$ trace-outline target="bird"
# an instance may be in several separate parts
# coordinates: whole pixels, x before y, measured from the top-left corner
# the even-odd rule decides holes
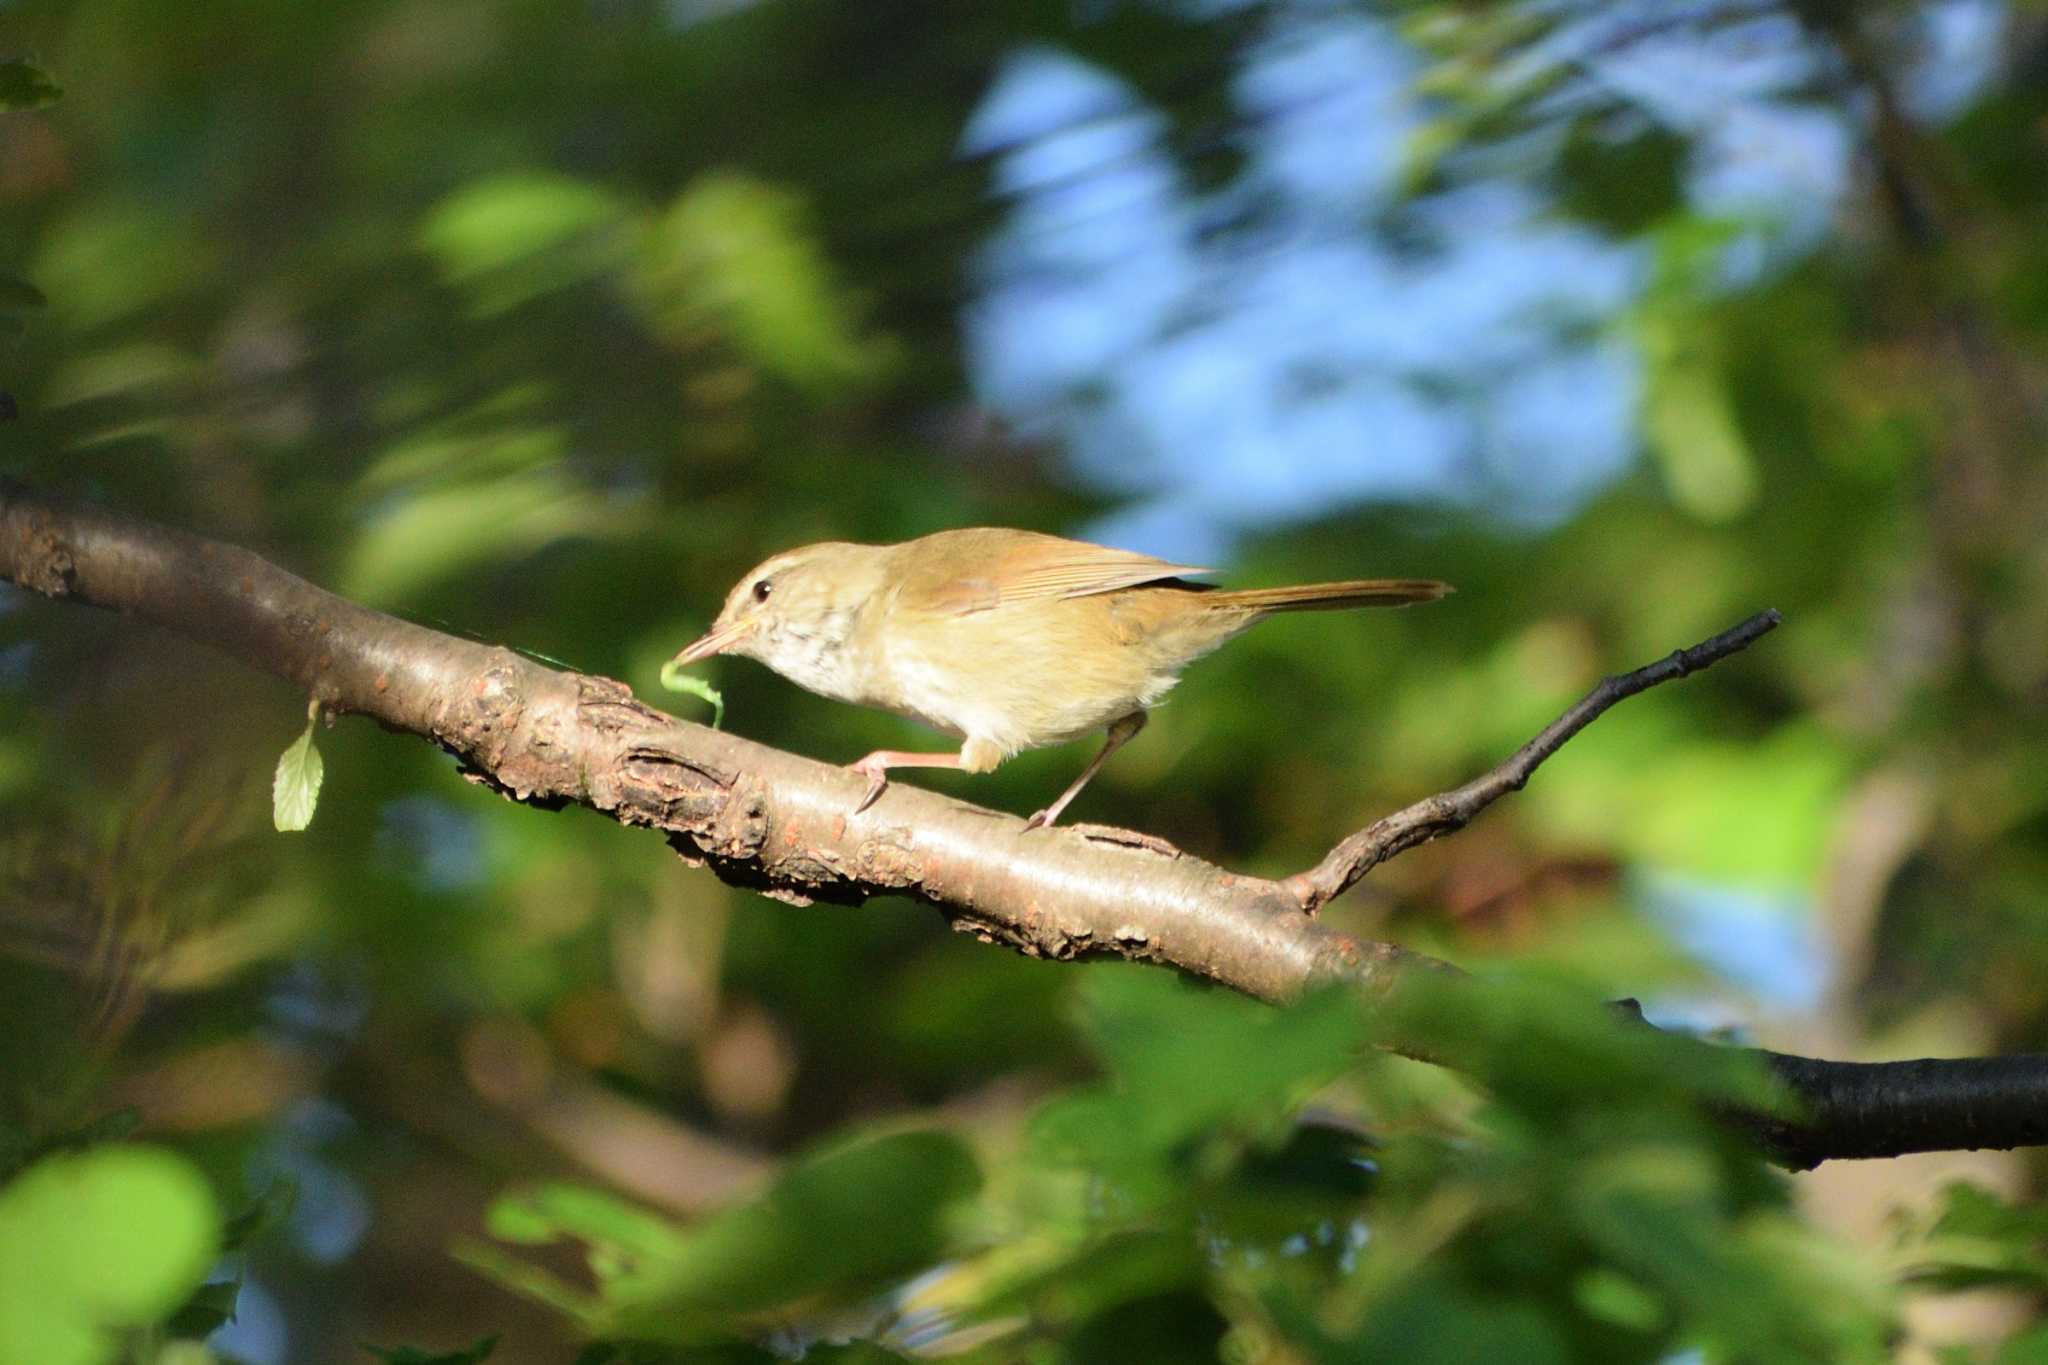
[[[855,814],[879,800],[894,768],[929,767],[985,773],[1022,751],[1107,732],[1101,749],[1059,797],[1028,819],[1026,829],[1052,825],[1116,750],[1133,738],[1188,665],[1274,612],[1400,605],[1439,599],[1453,588],[1434,579],[1373,579],[1229,590],[1187,580],[1213,570],[1032,531],[984,527],[947,530],[895,544],[815,543],[776,554],[752,569],[732,588],[709,630],[674,656],[680,667],[723,653],[749,657],[815,694],[903,715],[963,741],[955,753],[877,750],[846,766],[869,780]]]

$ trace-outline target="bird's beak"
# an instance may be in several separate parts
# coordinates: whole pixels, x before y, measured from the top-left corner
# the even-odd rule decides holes
[[[737,622],[715,628],[679,652],[671,662],[676,665],[685,666],[723,652],[753,630],[752,624],[748,622]]]

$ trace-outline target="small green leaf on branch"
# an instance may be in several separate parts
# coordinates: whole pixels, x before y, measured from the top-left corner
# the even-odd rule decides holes
[[[279,832],[300,831],[308,827],[315,811],[324,774],[324,761],[313,741],[319,706],[316,699],[309,706],[306,728],[299,738],[285,750],[279,759],[273,784],[273,820]]]

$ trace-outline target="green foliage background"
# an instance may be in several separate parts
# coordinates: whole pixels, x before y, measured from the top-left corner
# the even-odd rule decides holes
[[[1501,505],[1333,505],[1237,547],[1240,582],[1428,572],[1459,584],[1451,603],[1361,622],[1275,622],[1202,665],[1076,808],[1258,873],[1294,871],[1368,817],[1489,767],[1590,684],[1775,604],[1789,625],[1740,660],[1617,709],[1473,830],[1387,866],[1331,916],[1480,968],[1485,996],[1414,1002],[1470,1068],[1467,1078],[1372,1052],[1377,1021],[1335,996],[1279,1012],[1137,968],[1033,964],[954,937],[914,906],[791,910],[683,869],[661,844],[586,816],[520,810],[460,781],[432,749],[350,721],[317,735],[326,781],[304,834],[272,830],[269,785],[306,702],[243,667],[131,623],[6,592],[0,621],[0,1361],[366,1360],[366,1339],[409,1361],[873,1360],[951,1352],[985,1360],[1883,1360],[1933,1302],[1989,1286],[2006,1296],[1948,1333],[1956,1359],[2036,1359],[2045,1236],[2029,1162],[1978,1169],[2010,1199],[1888,1166],[1874,1202],[1909,1209],[1873,1244],[1823,1182],[1774,1173],[1700,1116],[1700,1099],[1755,1093],[1756,1077],[1696,1074],[1593,1008],[1606,995],[1707,1002],[1789,1049],[1886,1056],[2041,1049],[2048,1020],[2048,568],[2041,381],[2048,340],[2048,30],[2036,5],[1997,11],[2004,61],[1959,113],[1885,121],[1929,20],[1918,6],[1792,3],[1776,38],[1836,54],[1806,98],[1860,129],[1850,188],[1822,246],[1733,283],[1715,264],[1741,225],[1703,217],[1681,190],[1693,148],[1545,46],[1576,5],[1356,6],[1413,47],[1426,109],[1398,204],[1356,218],[1358,236],[1401,238],[1400,212],[1481,183],[1536,186],[1564,219],[1643,248],[1648,284],[1596,327],[1640,359],[1639,459],[1595,500],[1550,526]],[[786,545],[992,522],[1076,533],[1118,505],[1051,444],[1004,430],[974,407],[960,329],[1007,206],[962,134],[1005,59],[1039,44],[1089,60],[1144,98],[1190,186],[1232,180],[1230,63],[1290,6],[597,3],[26,0],[0,14],[0,380],[21,411],[0,433],[8,475],[239,543],[371,605],[631,682],[644,696],[745,566]],[[1670,941],[1654,909],[1673,881],[1753,893],[1827,947],[1832,987],[1811,1010],[1771,1010]],[[716,669],[734,730],[832,760],[919,738],[739,665]],[[1031,810],[1082,760],[1079,750],[1027,756],[983,780],[929,779],[1004,809]]]

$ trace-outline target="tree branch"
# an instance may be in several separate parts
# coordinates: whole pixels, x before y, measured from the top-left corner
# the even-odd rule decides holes
[[[1803,1122],[1748,1115],[1744,1119],[1780,1163],[1795,1169],[1810,1169],[1830,1159],[1887,1157],[1909,1152],[2048,1145],[2048,1055],[1848,1063],[1763,1052],[1765,1062],[1807,1108]]]
[[[1387,944],[1365,944],[1310,923],[1278,882],[1233,874],[1145,836],[1085,826],[1026,831],[1021,820],[906,784],[893,784],[870,811],[852,814],[866,783],[847,771],[653,711],[617,681],[550,669],[506,649],[449,636],[345,601],[244,550],[0,483],[0,577],[42,594],[120,611],[168,628],[294,683],[332,714],[355,712],[434,742],[462,762],[466,775],[516,800],[548,807],[580,803],[626,824],[658,828],[688,862],[707,865],[724,880],[787,901],[856,903],[878,894],[910,895],[936,907],[958,928],[1033,956],[1062,959],[1097,953],[1167,963],[1264,999],[1286,999],[1311,982],[1345,977],[1381,991],[1397,966],[1429,961]]]
[[[1345,981],[1381,1001],[1418,972],[1456,972],[1436,959],[1334,932],[1302,912],[1310,894],[1350,885],[1366,868],[1346,853],[1404,811],[1342,843],[1307,885],[1237,875],[1143,836],[1082,826],[1026,831],[1019,819],[897,783],[868,812],[852,814],[864,782],[843,770],[654,712],[616,681],[548,669],[505,649],[458,639],[347,602],[242,549],[48,497],[0,480],[0,578],[41,594],[118,611],[168,628],[294,683],[333,713],[358,712],[455,754],[467,775],[513,799],[550,808],[579,803],[626,824],[659,829],[685,860],[781,900],[857,903],[872,895],[903,894],[931,904],[957,928],[1032,956],[1062,959],[1104,954],[1164,963],[1265,1000],[1286,1000],[1321,982]],[[1829,1157],[2048,1142],[2048,1057],[1927,1061],[1872,1067],[1763,1054],[1803,1102],[1800,1117],[1743,1116],[1781,1161],[1807,1166]],[[1441,801],[1455,823],[1414,817],[1372,862],[1463,824],[1617,700],[1732,654],[1777,623],[1768,612],[1720,637],[1599,687],[1494,774],[1414,808]],[[1400,1040],[1402,1051],[1429,1056],[1429,1039]]]
[[[1616,703],[1662,683],[1685,677],[1745,648],[1781,623],[1781,614],[1771,608],[1710,639],[1626,674],[1608,677],[1502,764],[1463,786],[1425,798],[1384,817],[1340,842],[1317,866],[1285,880],[1304,910],[1311,913],[1355,884],[1379,864],[1411,848],[1461,829],[1495,800],[1524,787],[1535,770],[1581,730]]]

